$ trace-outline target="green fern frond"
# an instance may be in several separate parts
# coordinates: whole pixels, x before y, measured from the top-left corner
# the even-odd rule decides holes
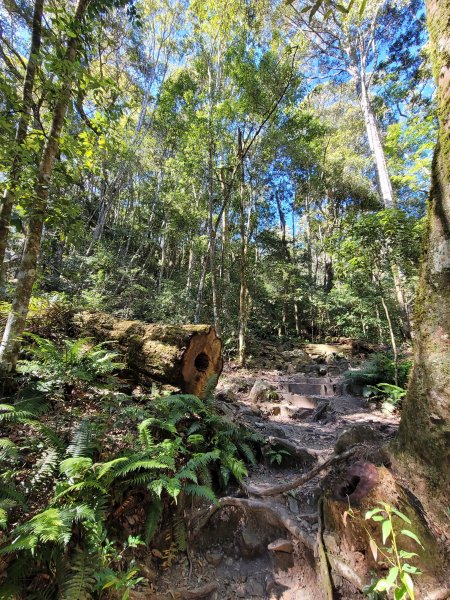
[[[90,600],[96,583],[94,575],[94,569],[92,566],[92,561],[88,554],[82,549],[78,547],[70,561],[69,569],[59,596],[60,600]]]
[[[218,374],[212,374],[208,379],[205,386],[204,391],[204,395],[203,395],[205,403],[210,407],[213,407],[215,404],[214,391],[217,386],[218,378]]]
[[[32,483],[35,485],[46,479],[52,477],[56,470],[58,465],[59,459],[59,453],[54,449],[52,448],[45,451],[41,457],[36,461],[33,472]]]
[[[191,469],[186,466],[186,467],[182,468],[175,476],[179,479],[188,479],[194,483],[198,483],[198,478],[196,473],[195,470]]]
[[[116,473],[118,477],[127,475],[127,474],[141,469],[150,470],[158,470],[163,469],[174,468],[174,463],[172,457],[167,457],[166,460],[147,459],[135,460],[128,463],[119,468]]]
[[[239,449],[245,457],[248,462],[252,465],[255,465],[257,461],[254,453],[252,449],[247,443],[243,442],[238,442],[238,447]]]
[[[67,454],[73,457],[85,457],[91,454],[95,445],[95,437],[89,419],[83,419],[73,433],[71,442],[67,448]]]
[[[138,433],[140,442],[143,448],[150,450],[154,447],[154,442],[149,428],[150,422],[154,419],[150,418],[141,422],[138,426]]]
[[[100,492],[100,494],[106,494],[107,490],[101,485],[97,481],[91,480],[86,480],[70,485],[65,486],[65,484],[59,484],[57,488],[57,492],[54,498],[55,503],[66,496],[75,492],[79,493],[87,490]],[[58,491],[64,486],[65,489]]]
[[[77,456],[75,457],[71,457],[62,461],[59,466],[59,470],[61,474],[64,474],[68,477],[73,479],[84,475],[92,466],[92,459],[87,457],[81,456]]]
[[[187,484],[184,488],[185,494],[201,498],[215,503],[217,502],[217,498],[210,486],[205,485],[191,484]]]
[[[183,519],[179,514],[175,514],[173,518],[174,537],[177,547],[182,552],[186,551],[187,547],[187,536],[186,525]]]
[[[0,422],[10,424],[27,422],[29,420],[34,421],[34,415],[28,411],[18,410],[12,405],[6,404],[0,404]]]
[[[0,461],[9,460],[16,460],[18,456],[18,448],[16,444],[7,438],[0,438]]]
[[[190,469],[194,471],[198,471],[198,469],[220,458],[220,450],[213,450],[213,451],[201,453],[195,453],[192,457],[186,464],[186,468]]]
[[[114,474],[117,466],[124,463],[129,461],[129,457],[121,457],[114,459],[105,463],[97,463],[93,466],[96,471],[98,469],[97,475],[97,479],[100,479],[112,471]]]
[[[23,506],[25,505],[25,498],[23,494],[17,489],[13,483],[5,481],[0,480],[0,499],[7,500],[13,500],[19,504]]]
[[[146,544],[150,543],[155,533],[160,519],[163,511],[163,502],[158,498],[154,498],[148,510],[147,515],[144,532],[144,540]]]

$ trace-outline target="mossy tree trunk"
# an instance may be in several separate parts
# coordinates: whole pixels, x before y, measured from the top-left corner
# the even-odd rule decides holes
[[[439,131],[432,172],[432,184],[428,203],[426,244],[420,279],[416,312],[415,364],[402,416],[400,431],[400,443],[403,450],[416,454],[431,467],[444,486],[449,476],[450,408],[450,0],[427,0],[427,14],[434,73],[438,88],[438,105]]]

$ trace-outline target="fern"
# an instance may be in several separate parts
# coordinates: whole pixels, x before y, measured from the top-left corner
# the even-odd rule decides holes
[[[173,518],[174,537],[178,549],[182,552],[186,551],[187,547],[187,538],[186,525],[183,519],[179,514],[175,514]]]
[[[144,532],[144,540],[146,544],[150,543],[155,533],[163,511],[163,502],[158,498],[154,498],[148,510],[147,515]]]
[[[60,600],[90,600],[96,583],[92,566],[92,561],[86,551],[79,547],[77,547],[71,560],[64,580],[60,595],[59,596]]]
[[[192,496],[198,497],[213,502],[217,502],[217,498],[213,491],[209,485],[203,485],[193,484],[189,483],[184,488],[186,494]]]
[[[14,462],[18,456],[18,448],[16,444],[7,438],[0,438],[0,461],[10,461]]]
[[[98,469],[97,478],[100,479],[104,477],[109,474],[115,476],[117,470],[117,466],[129,460],[128,457],[120,457],[105,463],[98,463],[94,465],[94,469]]]
[[[45,451],[41,457],[36,463],[34,467],[33,476],[31,482],[34,486],[45,480],[53,476],[57,469],[58,464],[59,460],[59,454],[55,449],[51,448]]]
[[[87,419],[83,419],[79,424],[72,436],[72,439],[66,451],[71,457],[85,457],[91,455],[96,445],[95,435],[94,436],[90,421]]]

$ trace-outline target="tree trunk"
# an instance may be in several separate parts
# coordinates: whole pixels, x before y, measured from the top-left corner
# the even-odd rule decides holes
[[[213,327],[206,325],[179,325],[147,324],[137,321],[120,320],[104,313],[84,313],[77,314],[74,320],[82,335],[92,336],[99,342],[112,340],[116,343],[123,354],[127,367],[134,372],[154,380],[177,386],[184,392],[202,397],[209,378],[213,375],[220,375],[223,366],[222,353],[222,344]]]
[[[248,312],[247,301],[248,292],[247,279],[247,231],[245,213],[245,180],[242,135],[240,128],[238,131],[238,159],[240,163],[240,179],[239,202],[240,235],[241,239],[240,250],[240,284],[239,307],[239,321],[238,352],[239,364],[243,367],[245,366],[247,349],[246,343],[247,335]]]
[[[34,7],[30,52],[25,75],[22,97],[22,107],[14,142],[14,152],[9,177],[9,181],[6,186],[0,211],[0,294],[4,291],[6,280],[6,271],[4,262],[9,234],[9,226],[17,187],[22,165],[22,158],[20,149],[26,138],[29,119],[33,101],[32,95],[39,57],[41,43],[42,21],[44,0],[36,0]]]
[[[361,108],[366,128],[369,144],[372,154],[376,170],[378,188],[385,209],[391,209],[396,207],[396,203],[394,197],[381,140],[373,111],[371,105],[367,85],[365,80],[366,75],[362,69],[357,80],[357,88],[359,95]],[[411,340],[411,328],[409,311],[405,295],[403,278],[399,266],[394,262],[391,267],[396,295],[402,319],[402,328],[404,335],[407,340]]]
[[[58,150],[60,137],[72,88],[71,69],[67,68],[61,82],[61,86],[54,109],[51,130],[44,147],[36,181],[34,189],[34,202],[30,214],[28,229],[24,250],[19,271],[17,284],[11,310],[5,328],[2,341],[0,345],[0,360],[1,370],[7,372],[15,369],[20,345],[20,338],[24,328],[33,286],[36,276],[36,270],[40,249],[43,226],[45,220],[49,190],[54,164]],[[79,41],[79,36],[69,38],[64,61],[68,65],[73,65],[76,59]],[[90,0],[79,0],[74,17],[74,27],[77,29],[86,12]]]
[[[402,449],[416,454],[436,473],[443,490],[450,476],[449,454],[450,389],[450,170],[450,32],[448,0],[427,0],[426,4],[433,66],[438,88],[438,108],[439,126],[438,141],[432,168],[432,184],[428,201],[427,224],[427,235],[418,293],[415,318],[416,332],[414,343],[414,368],[402,415],[399,438]]]
[[[376,169],[378,187],[385,209],[394,208],[395,204],[392,187],[388,171],[384,153],[378,129],[371,106],[364,74],[362,74],[358,84],[361,108],[366,129],[370,148]]]

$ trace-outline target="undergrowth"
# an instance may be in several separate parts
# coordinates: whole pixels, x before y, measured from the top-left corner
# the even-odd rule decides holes
[[[26,381],[17,396],[0,406],[0,423],[8,435],[0,440],[0,454],[4,468],[0,476],[0,526],[4,531],[0,553],[7,566],[0,580],[0,598],[82,600],[86,598],[106,598],[112,590],[118,598],[127,598],[130,590],[141,580],[136,562],[143,550],[143,545],[155,544],[161,547],[162,563],[167,565],[174,553],[186,550],[188,544],[185,511],[195,501],[215,502],[217,493],[233,480],[239,480],[248,473],[245,465],[254,463],[262,438],[217,413],[214,395],[215,381],[211,381],[204,400],[185,394],[164,396],[143,394],[132,396],[120,390],[122,384],[113,373],[118,366],[115,354],[103,347],[93,346],[90,340],[64,341],[61,345],[33,336],[28,361],[21,361],[21,372]],[[130,517],[135,531],[129,532]]]

